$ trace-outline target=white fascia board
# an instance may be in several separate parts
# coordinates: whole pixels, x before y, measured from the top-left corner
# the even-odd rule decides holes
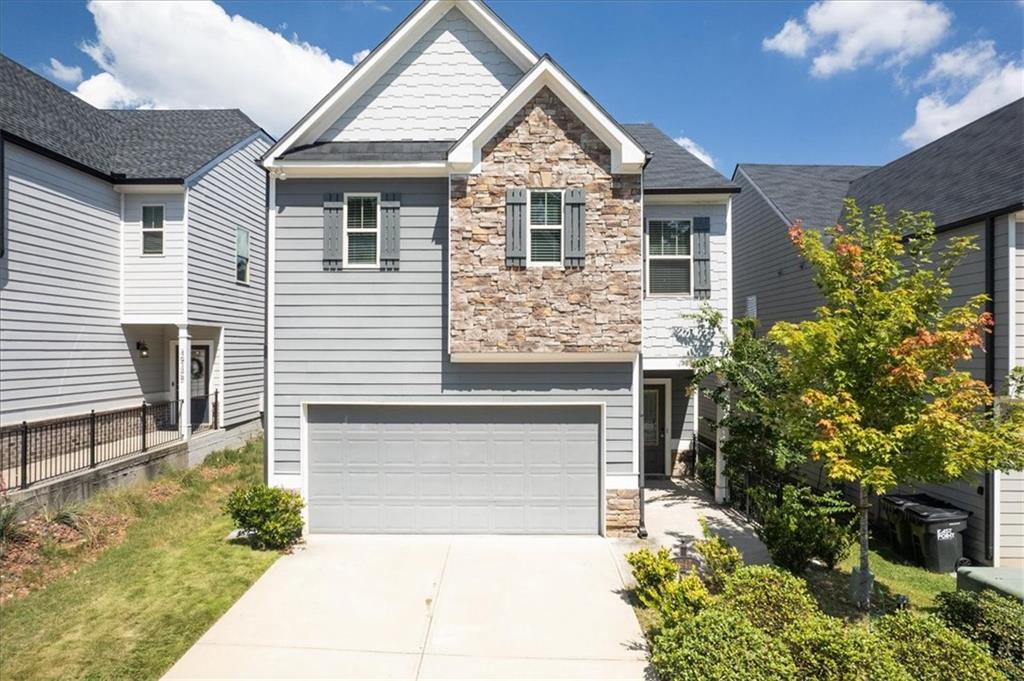
[[[496,106],[477,122],[449,152],[449,164],[453,172],[480,173],[482,147],[495,135],[508,120],[523,108],[530,99],[546,86],[590,129],[608,146],[612,154],[612,174],[641,173],[646,159],[646,152],[617,124],[612,120],[582,91],[550,61],[546,60],[536,66],[531,74],[518,82]]]
[[[645,205],[728,205],[734,193],[692,193],[658,194],[646,193],[643,198]]]
[[[263,165],[267,168],[275,167],[278,156],[297,145],[313,143],[350,106],[370,87],[438,21],[455,6],[503,51],[518,66],[525,71],[533,66],[538,58],[529,47],[503,25],[492,12],[477,0],[428,0],[420,5],[392,34],[362,61],[325,97],[273,146],[264,157]]]
[[[480,353],[451,353],[450,358],[453,363],[615,363],[632,362],[636,357],[638,353],[630,352],[498,352],[490,353],[482,352]]]
[[[273,167],[275,176],[282,181],[291,178],[335,178],[358,177],[367,178],[390,177],[448,177],[448,168],[446,162],[363,162],[349,163],[305,161],[284,161],[276,161]]]
[[[186,184],[116,184],[112,186],[115,191],[124,194],[183,194],[186,190]]]

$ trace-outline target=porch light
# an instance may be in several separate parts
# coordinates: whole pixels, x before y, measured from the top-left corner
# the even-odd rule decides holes
[[[148,358],[149,354],[149,349],[144,341],[137,341],[136,346],[140,358],[144,359]]]

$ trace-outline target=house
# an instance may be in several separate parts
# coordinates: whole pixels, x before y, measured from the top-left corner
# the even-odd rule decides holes
[[[706,302],[730,318],[730,205],[738,187],[688,153],[653,125],[621,125],[548,55],[538,55],[483,3],[430,0],[423,3],[265,154],[262,162],[270,174],[267,429],[269,483],[303,492],[310,532],[605,534],[637,531],[643,478],[670,473],[676,456],[690,449],[696,404],[687,394],[690,358],[714,348],[684,315]]]
[[[788,226],[799,220],[808,228],[819,228],[839,221],[844,197],[854,197],[862,209],[883,204],[888,212],[928,210],[934,214],[940,243],[954,237],[973,236],[980,249],[971,251],[950,279],[953,289],[951,304],[962,304],[975,295],[987,294],[995,325],[984,346],[966,365],[977,379],[985,381],[997,395],[1007,393],[1007,372],[1024,364],[1024,248],[1024,114],[1024,100],[1018,100],[882,167],[738,164],[732,179],[744,190],[734,202],[734,304],[738,314],[757,318],[765,330],[777,321],[808,319],[821,300],[805,267],[785,236]],[[917,485],[919,489],[971,512],[965,543],[966,555],[979,564],[1024,565],[1024,471],[1000,471],[949,485]]]
[[[0,55],[0,165],[3,181],[0,197],[0,470],[8,487],[24,486],[89,465],[82,448],[91,447],[94,466],[97,441],[112,451],[99,451],[99,458],[134,453],[138,434],[143,449],[158,441],[185,439],[198,428],[246,434],[260,427],[264,358],[265,172],[256,162],[274,141],[239,110],[99,110],[7,58]],[[147,427],[138,433],[139,411]]]

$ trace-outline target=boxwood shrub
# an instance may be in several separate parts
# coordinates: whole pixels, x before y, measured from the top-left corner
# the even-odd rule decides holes
[[[727,578],[743,565],[742,557],[738,550],[722,538],[716,535],[711,531],[706,519],[702,516],[699,521],[701,526],[704,538],[693,543],[694,550],[702,557],[702,567],[701,574],[711,593],[717,593],[721,591]]]
[[[817,681],[913,681],[913,677],[897,662],[889,651],[870,633],[863,627],[846,625],[841,619],[819,615],[794,622],[782,631],[781,636],[788,648],[801,679],[813,679]]]
[[[962,636],[951,628],[947,627],[935,616],[914,614],[909,611],[901,611],[879,618],[875,630],[878,637],[892,653],[895,659],[918,681],[947,681],[965,679],[976,681],[1005,681],[1007,677],[999,670],[993,658],[984,647]]]
[[[789,625],[819,613],[817,605],[809,593],[806,582],[783,570],[768,566],[746,566],[739,569],[726,580],[722,600],[725,605],[745,615],[753,625],[770,633],[774,633]]]
[[[255,549],[286,549],[298,542],[302,536],[303,523],[301,513],[304,503],[298,492],[258,484],[245,488],[240,488],[233,491],[225,502],[224,509],[234,520],[238,528],[244,532],[251,546]]]
[[[981,594],[969,591],[957,591],[940,593],[937,597],[938,609],[937,614],[946,624],[973,641],[986,646],[1006,675],[1014,681],[1024,681],[1024,604],[1014,598],[1001,595],[991,590],[985,590]]]
[[[661,600],[661,596],[666,584],[675,581],[679,575],[678,565],[671,559],[669,549],[661,547],[656,554],[646,548],[627,554],[626,558],[632,569],[632,573],[637,583],[636,592],[637,597],[641,604],[649,608],[657,608]]]
[[[665,627],[677,626],[715,604],[715,598],[700,579],[694,570],[687,574],[677,580],[666,583],[663,588],[658,609]]]

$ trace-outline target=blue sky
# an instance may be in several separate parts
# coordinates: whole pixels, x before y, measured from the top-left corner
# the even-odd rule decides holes
[[[880,5],[778,2],[556,2],[493,0],[491,7],[539,53],[549,52],[621,122],[651,121],[674,137],[687,138],[712,156],[716,167],[728,176],[737,162],[876,164],[886,162],[1024,92],[1024,2],[916,2]],[[254,2],[242,1],[124,5],[4,0],[0,5],[0,51],[102,106],[238,106],[277,135],[350,68],[358,52],[375,46],[416,4],[411,2]]]

